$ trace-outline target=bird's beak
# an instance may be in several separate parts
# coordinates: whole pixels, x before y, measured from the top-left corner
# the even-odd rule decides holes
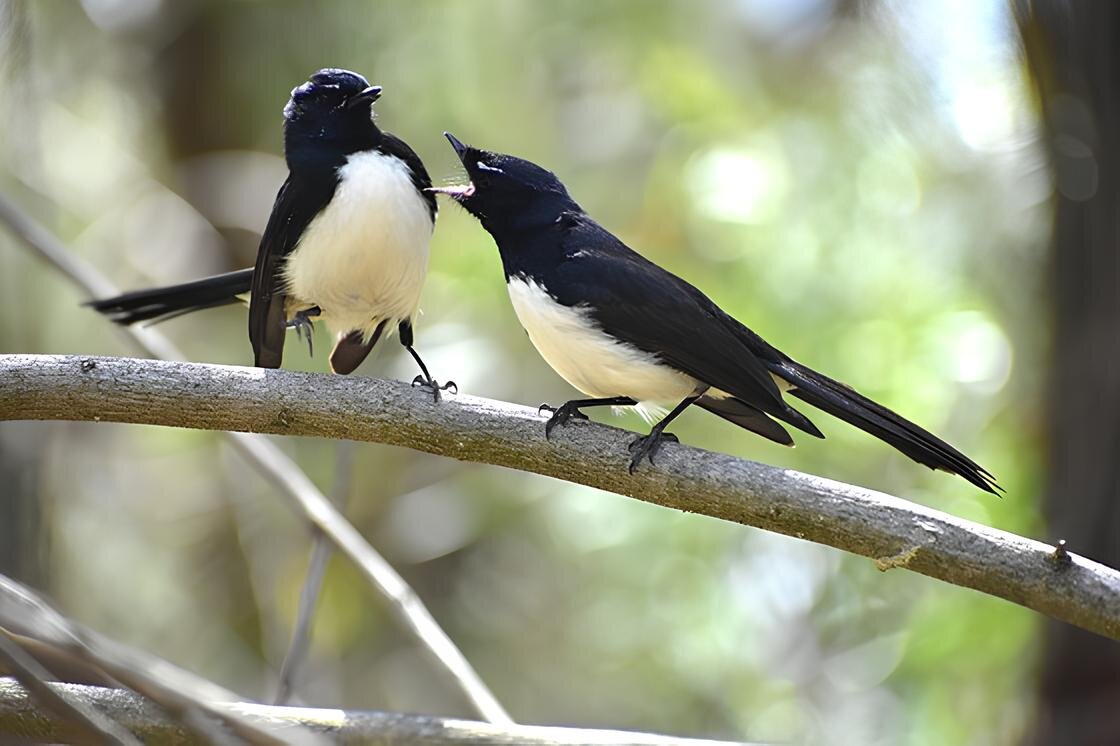
[[[465,185],[456,185],[440,187],[431,187],[426,190],[429,191],[447,195],[457,200],[471,197],[475,192],[475,187],[473,183],[469,183]],[[468,149],[467,147],[452,134],[444,131],[444,135],[457,155],[462,162]]]
[[[382,87],[374,85],[366,88],[349,99],[346,104],[347,108],[353,108],[361,104],[371,104],[378,100],[382,92]]]
[[[451,133],[446,131],[443,133],[458,157],[462,160],[468,148]]]

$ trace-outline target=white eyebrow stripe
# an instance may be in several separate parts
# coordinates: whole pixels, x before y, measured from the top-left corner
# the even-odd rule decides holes
[[[490,166],[479,160],[476,164],[478,168],[482,170],[505,174],[502,169],[496,167]]]

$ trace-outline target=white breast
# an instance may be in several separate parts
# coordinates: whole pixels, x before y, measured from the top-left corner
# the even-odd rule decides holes
[[[312,220],[286,265],[287,292],[297,307],[319,306],[322,320],[337,334],[359,329],[370,335],[382,319],[398,320],[411,319],[416,313],[427,268],[433,223],[429,207],[412,183],[408,168],[400,159],[371,150],[350,155],[339,171],[340,182],[329,205]]]
[[[674,405],[697,390],[699,384],[696,379],[659,362],[656,356],[610,337],[597,326],[586,309],[564,306],[555,300],[535,281],[511,276],[508,289],[515,312],[537,350],[553,369],[570,384],[588,396],[599,398],[627,396],[643,404],[643,414]]]

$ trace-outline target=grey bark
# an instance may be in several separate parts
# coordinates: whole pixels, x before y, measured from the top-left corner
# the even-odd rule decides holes
[[[577,744],[679,744],[683,746],[719,746],[730,742],[681,738],[624,731],[541,726],[503,725],[427,716],[380,712],[270,706],[250,703],[228,703],[217,706],[281,735],[285,726],[299,726],[302,732],[328,737],[328,743],[406,746],[413,744],[514,745]],[[152,746],[203,744],[208,742],[178,725],[150,703],[126,690],[67,684],[49,684],[51,688],[71,699],[87,703]],[[47,742],[65,735],[61,721],[37,707],[25,689],[11,679],[0,679],[0,734],[25,738],[33,742]]]
[[[342,438],[397,445],[453,458],[508,467],[587,485],[663,506],[703,514],[828,545],[874,559],[881,570],[900,567],[997,596],[1108,637],[1120,640],[1120,572],[1074,554],[1019,536],[982,526],[891,496],[817,477],[681,445],[666,445],[654,466],[644,465],[633,475],[627,474],[627,446],[634,434],[591,422],[573,422],[545,441],[542,417],[533,409],[467,396],[449,396],[437,404],[426,393],[399,382],[240,367],[103,357],[0,355],[0,420],[27,419],[139,423],[205,429]]]

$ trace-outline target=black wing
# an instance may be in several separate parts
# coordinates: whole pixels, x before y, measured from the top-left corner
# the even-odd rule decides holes
[[[410,170],[411,181],[426,201],[433,221],[435,220],[438,207],[435,193],[427,190],[432,186],[430,178],[419,156],[402,140],[389,132],[383,132],[379,150],[387,154],[400,158]]]
[[[782,428],[766,418],[768,414],[820,437],[824,437],[804,416],[782,403],[772,373],[790,384],[789,393],[881,439],[919,463],[956,474],[993,495],[1000,489],[991,473],[935,435],[841,383],[796,362],[724,312],[696,288],[635,253],[585,215],[565,214],[564,261],[550,270],[560,281],[545,286],[563,291],[556,298],[567,306],[587,302],[593,318],[610,334],[660,357],[663,361],[701,381],[734,395],[735,399],[700,399],[698,406],[784,445],[792,442]]]
[[[587,304],[592,318],[609,334],[657,356],[667,364],[735,397],[745,404],[819,437],[824,437],[810,421],[784,402],[763,357],[770,347],[753,350],[735,327],[740,326],[698,289],[628,248],[625,244],[585,215],[568,213],[563,216],[565,227],[563,242],[565,260],[550,270],[556,281],[545,278],[545,285],[565,305]]]
[[[294,180],[290,174],[278,193],[260,244],[252,278],[248,323],[249,335],[254,353],[254,364],[259,367],[275,368],[280,367],[286,328],[285,295],[283,272],[287,257],[295,248],[306,227],[332,197],[336,186],[334,179],[311,180],[307,179]]]

